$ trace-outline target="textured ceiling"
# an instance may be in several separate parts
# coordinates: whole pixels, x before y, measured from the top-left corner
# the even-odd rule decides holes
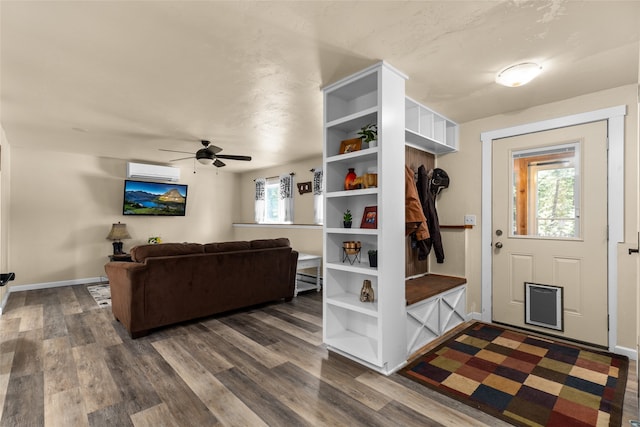
[[[11,145],[162,163],[181,156],[161,151],[157,148],[196,152],[200,139],[209,139],[224,150],[222,154],[253,155],[251,163],[227,161],[227,171],[240,171],[282,164],[322,153],[322,87],[383,59],[409,76],[406,94],[459,123],[525,108],[638,81],[640,26],[640,1],[521,1],[338,2],[88,1],[0,1],[0,6],[0,121]],[[527,60],[539,61],[545,72],[530,85],[515,89],[500,87],[494,83],[495,72],[508,65]]]

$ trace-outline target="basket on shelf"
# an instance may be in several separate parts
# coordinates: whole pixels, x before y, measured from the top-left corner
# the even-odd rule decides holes
[[[342,261],[343,263],[348,260],[351,265],[356,261],[360,262],[360,255],[362,246],[360,241],[343,241],[342,252],[343,252]]]

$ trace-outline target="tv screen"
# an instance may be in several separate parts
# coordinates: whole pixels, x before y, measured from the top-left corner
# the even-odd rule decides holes
[[[187,185],[139,181],[129,180],[125,180],[124,189],[123,215],[144,215],[167,216],[185,216],[187,196]]]

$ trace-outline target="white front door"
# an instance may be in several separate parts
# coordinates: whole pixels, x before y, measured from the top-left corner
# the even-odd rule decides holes
[[[607,220],[607,121],[591,123],[501,139],[493,142],[492,163],[492,321],[543,331],[568,338],[604,346],[608,346]],[[561,293],[560,327],[540,327],[539,323],[525,317],[525,283],[543,285],[537,289],[553,289]],[[533,307],[548,313],[547,307]],[[543,303],[548,304],[550,300],[542,298]]]

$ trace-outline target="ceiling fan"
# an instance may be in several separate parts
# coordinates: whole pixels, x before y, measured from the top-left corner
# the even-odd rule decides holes
[[[214,145],[213,145],[207,140],[200,140],[204,148],[198,150],[195,154],[188,157],[180,158],[171,160],[171,162],[194,158],[204,165],[211,163],[217,167],[222,167],[226,164],[219,159],[224,159],[246,161],[251,161],[251,156],[217,154],[223,149]],[[158,149],[162,151],[192,154],[188,152],[165,149]]]

